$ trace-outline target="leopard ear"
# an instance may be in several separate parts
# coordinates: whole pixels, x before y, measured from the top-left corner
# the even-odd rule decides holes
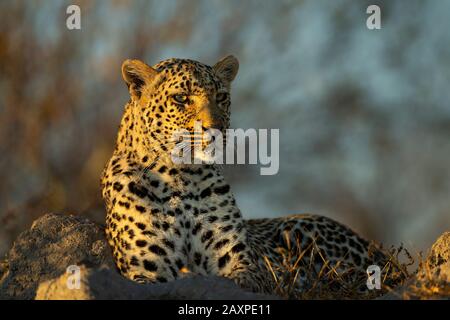
[[[238,59],[231,55],[229,55],[217,62],[213,67],[213,68],[218,75],[225,81],[229,84],[232,82],[237,74],[239,68],[239,64]]]
[[[157,71],[143,62],[139,60],[132,60],[128,59],[123,62],[122,67],[122,74],[123,78],[127,85],[129,89],[130,94],[132,98],[140,98],[141,96],[143,87],[153,79],[156,75]]]

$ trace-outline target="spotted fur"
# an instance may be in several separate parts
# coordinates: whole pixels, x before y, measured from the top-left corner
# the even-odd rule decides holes
[[[224,276],[230,278],[243,287],[256,292],[272,292],[275,286],[273,274],[267,266],[267,261],[275,265],[281,260],[280,249],[298,246],[307,248],[312,241],[333,264],[341,259],[362,271],[371,263],[368,253],[368,243],[346,227],[324,217],[308,215],[300,215],[274,219],[244,220],[238,207],[230,187],[225,180],[219,167],[215,165],[176,165],[171,161],[170,152],[174,145],[171,139],[173,133],[183,127],[192,132],[195,121],[200,120],[205,128],[228,129],[230,119],[230,85],[237,73],[238,61],[230,55],[211,67],[202,63],[185,59],[168,59],[152,67],[138,60],[128,60],[123,63],[122,74],[129,89],[131,99],[127,104],[122,118],[113,155],[105,167],[102,179],[102,193],[107,209],[107,225],[106,232],[118,268],[123,275],[138,282],[166,282],[185,276],[187,270],[193,273]]]

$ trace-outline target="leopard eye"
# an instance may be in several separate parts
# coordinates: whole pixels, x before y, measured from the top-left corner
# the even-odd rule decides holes
[[[172,98],[178,103],[179,103],[183,104],[188,102],[188,98],[187,95],[179,94],[175,95],[173,95]]]
[[[218,93],[216,96],[216,100],[217,102],[221,102],[225,101],[228,97],[228,93]]]

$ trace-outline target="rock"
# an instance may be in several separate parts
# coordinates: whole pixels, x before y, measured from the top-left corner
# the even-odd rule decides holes
[[[30,230],[24,232],[18,237],[8,255],[7,271],[0,284],[0,298],[7,298],[34,299],[38,283],[60,276],[65,273],[68,266],[73,265],[85,265],[89,267],[94,267],[103,264],[113,267],[110,250],[106,242],[102,228],[86,219],[74,216],[62,216],[54,214],[47,214],[34,222]]]
[[[58,278],[46,281],[40,284],[37,290],[36,299],[50,299],[54,300],[63,299],[77,300],[82,299],[187,299],[199,299],[203,300],[214,299],[252,299],[271,298],[267,296],[257,295],[244,291],[235,285],[231,280],[217,277],[209,277],[195,276],[163,284],[143,285],[130,281],[119,275],[116,271],[106,267],[96,268],[87,268],[83,266],[80,271],[81,277],[80,285],[79,289],[70,289],[67,284],[69,275],[65,274]]]
[[[446,232],[441,235],[433,245],[431,249],[430,253],[427,259],[428,268],[434,271],[435,275],[443,280],[450,282],[450,232]]]
[[[123,277],[118,273],[114,265],[109,246],[106,241],[102,227],[79,216],[66,216],[54,214],[47,214],[34,222],[30,230],[23,232],[15,242],[5,261],[0,262],[0,299],[274,299],[278,297],[251,293],[243,290],[230,280],[218,277],[210,277],[194,276],[162,284],[152,284],[146,285],[138,284]],[[66,272],[69,266],[79,267],[79,287],[73,288],[73,274]]]
[[[380,298],[381,299],[389,300],[402,299],[450,299],[450,232],[445,232],[440,236],[432,246],[426,260],[421,263],[416,274],[403,285]]]

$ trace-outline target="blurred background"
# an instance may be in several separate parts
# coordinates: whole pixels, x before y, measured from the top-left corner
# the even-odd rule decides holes
[[[440,233],[450,229],[450,21],[450,1],[317,1],[171,1],[21,1],[3,0],[0,4],[0,253],[4,254],[18,234],[30,227],[32,221],[46,212],[74,213],[102,222],[105,214],[100,194],[100,173],[113,150],[119,121],[129,95],[119,73],[121,64],[125,58],[139,58],[151,64],[170,57],[191,58],[211,65],[226,54],[233,54],[240,59],[240,72],[233,84],[232,103],[232,128],[280,128],[280,172],[273,176],[261,176],[257,165],[227,167],[227,174],[243,213],[247,218],[272,217],[301,212],[311,212],[328,216],[347,224],[365,236],[389,244],[404,244],[414,252],[426,249]],[[377,3],[381,8],[382,30],[366,29],[366,7]],[[81,7],[81,30],[68,30],[66,9],[72,3]]]

